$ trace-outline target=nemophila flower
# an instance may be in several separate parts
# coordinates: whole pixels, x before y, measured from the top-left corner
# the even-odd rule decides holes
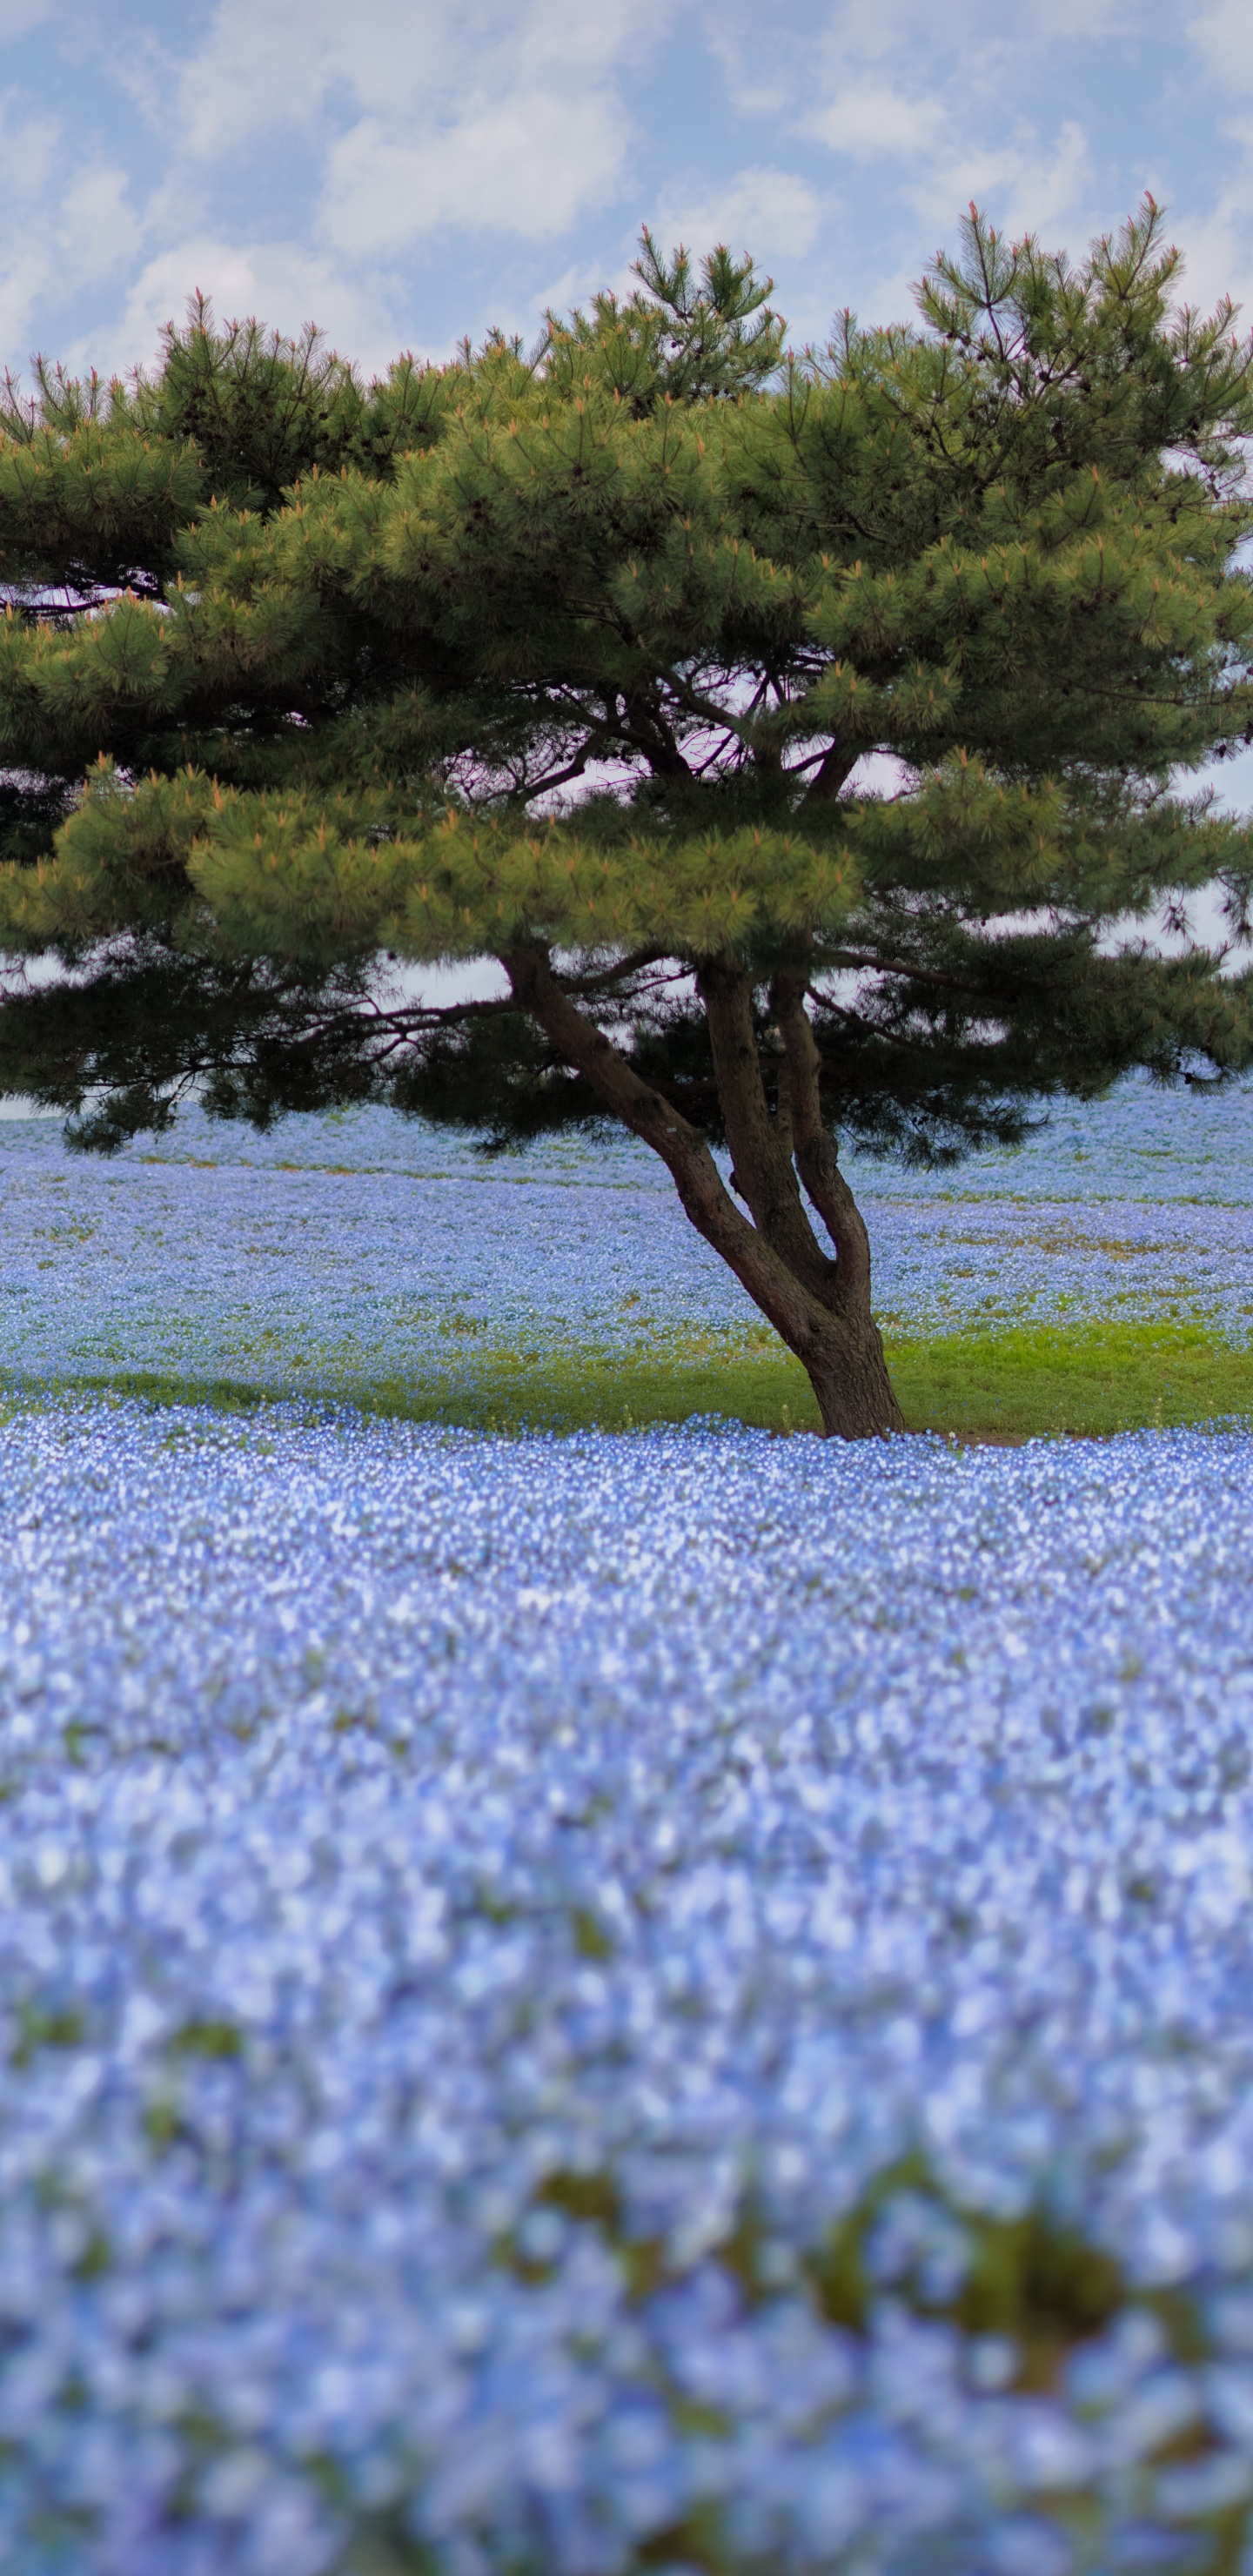
[[[758,1330],[756,1310],[686,1222],[668,1179],[645,1148],[611,1136],[591,1147],[554,1140],[485,1163],[464,1140],[375,1109],[328,1118],[292,1118],[268,1138],[186,1112],[170,1138],[104,1162],[66,1153],[54,1124],[16,1121],[5,1129],[5,1236],[0,1268],[0,1369],[36,1376],[150,1371],[350,1395],[367,1380],[469,1379],[501,1349],[538,1363],[581,1343],[611,1354],[684,1337]],[[877,1308],[903,1333],[1083,1318],[1201,1319],[1244,1342],[1253,1312],[1248,1203],[1253,1093],[1173,1094],[1133,1081],[1106,1103],[1061,1111],[1026,1147],[929,1175],[849,1162],[857,1192],[872,1210]]]
[[[0,2019],[0,2534],[18,2576],[245,2576],[395,2567],[469,2576],[614,2576],[646,2565],[823,2576],[1046,2576],[1125,2566],[1235,2564],[1253,2485],[1253,1664],[1253,1449],[1241,1434],[1168,1434],[963,1455],[935,1441],[852,1448],[699,1426],[634,1436],[511,1441],[268,1408],[246,1419],[83,1400],[20,1410],[0,1430]]]

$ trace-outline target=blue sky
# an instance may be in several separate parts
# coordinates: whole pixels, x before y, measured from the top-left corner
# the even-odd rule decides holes
[[[404,346],[435,357],[495,322],[531,337],[546,305],[567,306],[601,284],[625,281],[640,222],[698,249],[722,237],[770,269],[795,342],[825,335],[833,312],[850,303],[869,321],[905,315],[913,280],[974,197],[1001,224],[1078,252],[1152,189],[1188,256],[1188,293],[1207,306],[1226,288],[1253,309],[1253,0],[795,0],[414,0],[0,0],[0,360],[22,370],[32,349],[110,370],[150,359],[162,324],[201,286],[223,314],[254,313],[291,331],[316,318],[342,350],[373,370]],[[1230,802],[1253,800],[1253,754],[1220,777]]]
[[[150,357],[160,325],[199,284],[228,312],[253,309],[291,329],[312,315],[369,367],[405,344],[434,355],[494,321],[530,333],[547,301],[563,305],[624,273],[640,221],[699,246],[723,236],[770,267],[797,340],[825,332],[832,310],[851,302],[870,320],[904,313],[913,278],[973,195],[1011,229],[1031,226],[1075,251],[1123,215],[1147,186],[1166,202],[1200,300],[1227,286],[1253,300],[1253,0],[1141,0],[819,0],[707,8],[686,0],[0,0],[0,154],[6,223],[0,245],[0,356],[23,366],[32,347],[110,368]]]

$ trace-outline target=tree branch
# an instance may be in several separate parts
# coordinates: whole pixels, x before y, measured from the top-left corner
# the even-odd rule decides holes
[[[861,968],[899,976],[969,994],[987,1005],[990,998],[983,989],[968,981],[937,970],[930,970],[898,959],[886,958],[869,953],[842,951],[823,957],[822,968],[838,971]],[[811,984],[815,999],[824,999]]]
[[[562,989],[569,993],[590,994],[666,960],[673,953],[665,947],[651,946],[632,951],[615,965],[581,977],[562,976],[557,979]]]
[[[749,1295],[805,1365],[810,1357],[821,1365],[829,1332],[829,1317],[820,1300],[795,1275],[766,1238],[741,1215],[724,1186],[706,1140],[654,1086],[643,1079],[597,1026],[580,1012],[554,978],[546,952],[534,947],[498,952],[516,998],[548,1036],[559,1058],[583,1077],[602,1106],[647,1144],[669,1168],[688,1218],[734,1272]],[[822,1259],[811,1239],[813,1258]]]
[[[664,720],[659,709],[648,704],[643,691],[638,690],[625,694],[621,736],[642,753],[657,776],[690,778],[691,771],[679,748],[672,729]]]
[[[833,803],[838,798],[861,757],[864,746],[854,749],[841,744],[837,738],[824,751],[802,802],[802,809],[811,804]]]
[[[750,972],[719,957],[700,961],[696,981],[708,1024],[718,1093],[735,1168],[735,1184],[751,1209],[755,1226],[817,1298],[829,1302],[833,1266],[815,1239],[803,1206],[795,1171],[770,1115],[761,1072],[759,1043],[752,1016],[753,977]]]
[[[842,1293],[859,1304],[869,1305],[871,1271],[869,1237],[852,1193],[839,1168],[835,1143],[822,1118],[820,1094],[821,1059],[805,1004],[808,982],[804,966],[776,975],[770,991],[772,1014],[787,1054],[795,1164],[808,1194],[823,1222],[835,1250],[837,1279]]]

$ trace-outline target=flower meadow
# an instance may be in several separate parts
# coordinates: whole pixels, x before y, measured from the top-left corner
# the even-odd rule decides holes
[[[211,1378],[350,1399],[385,1375],[420,1389],[447,1372],[452,1351],[464,1383],[499,1351],[538,1362],[574,1343],[625,1356],[699,1336],[757,1338],[762,1321],[730,1274],[692,1231],[656,1158],[630,1140],[544,1141],[522,1154],[485,1159],[455,1136],[370,1110],[289,1120],[266,1138],[185,1112],[170,1136],[104,1161],[66,1153],[56,1123],[32,1119],[0,1125],[4,1226],[0,1266],[0,1376],[38,1382],[147,1371],[201,1386]],[[1253,1091],[1169,1094],[1139,1083],[1096,1107],[1065,1110],[1024,1146],[928,1176],[847,1161],[873,1233],[877,1306],[883,1322],[906,1334],[1114,1317],[1198,1320],[1243,1345],[1253,1323]]]
[[[440,1300],[473,1302],[491,1329],[558,1329],[562,1253],[543,1193],[566,1192],[604,1270],[566,1266],[568,1311],[605,1337],[642,1274],[655,1320],[735,1314],[697,1262],[670,1277],[667,1205],[625,1156],[559,1154],[422,1181],[430,1139],[390,1124],[246,1141],[192,1126],[149,1161],[80,1165],[35,1121],[3,1135],[8,1404],[0,1444],[0,2565],[39,2576],[1111,2576],[1118,2570],[1253,2571],[1253,1443],[1238,1427],[966,1452],[932,1438],[853,1448],[704,1422],[646,1433],[505,1439],[360,1415],[334,1389],[390,1332],[439,1335]],[[1101,1240],[1201,1248],[1180,1289],[1236,1318],[1247,1294],[1249,1096],[1165,1106],[1141,1094],[1023,1150],[1012,1201],[959,1174],[883,1196],[900,1220],[900,1301],[924,1313],[998,1218],[1075,1243],[1059,1296],[1140,1293],[1160,1252],[1109,1259]],[[68,1373],[111,1348],[189,1351],[215,1314],[237,1370],[277,1376],[302,1351],[322,1398],[227,1414],[73,1391]],[[1178,1120],[1155,1202],[1134,1156]],[[587,1194],[614,1188],[623,1208],[611,1238]],[[1201,1145],[1201,1108],[1225,1123],[1226,1160]]]

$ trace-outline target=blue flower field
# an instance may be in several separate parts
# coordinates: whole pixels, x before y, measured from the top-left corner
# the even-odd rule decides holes
[[[623,1354],[684,1335],[773,1338],[732,1277],[692,1232],[656,1159],[628,1139],[543,1145],[488,1160],[459,1138],[372,1110],[289,1120],[266,1138],[185,1112],[169,1137],[107,1161],[67,1154],[54,1121],[0,1123],[5,1228],[0,1273],[0,1376],[37,1385],[130,1370],[350,1398],[387,1371],[417,1387],[447,1370],[451,1346],[461,1372],[504,1348],[537,1362],[572,1342]],[[916,1331],[1163,1314],[1211,1323],[1237,1344],[1253,1339],[1253,1091],[1163,1094],[1144,1085],[1093,1108],[1064,1110],[1029,1144],[928,1176],[847,1161],[873,1231],[877,1308],[884,1323]]]
[[[252,1137],[192,1121],[113,1164],[74,1160],[40,1121],[0,1128],[6,1217],[0,1280],[0,2048],[0,2564],[22,2576],[1114,2576],[1114,2571],[1253,2571],[1253,1442],[1241,1425],[968,1451],[931,1437],[853,1449],[701,1419],[681,1428],[510,1438],[365,1414],[351,1398],[383,1365],[420,1383],[455,1353],[749,1332],[754,1318],[627,1146],[541,1147],[510,1163],[364,1113]],[[1253,1307],[1253,1093],[1168,1098],[1135,1088],[1007,1155],[935,1177],[861,1174],[885,1312],[909,1322],[1179,1313],[1246,1341]],[[103,1381],[139,1369],[288,1390],[243,1412],[133,1401]]]

